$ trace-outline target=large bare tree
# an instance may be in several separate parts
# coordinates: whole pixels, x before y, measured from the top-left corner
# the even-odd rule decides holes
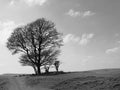
[[[56,59],[58,56],[60,52],[60,48],[62,45],[62,34],[57,31],[54,23],[43,18],[39,19],[37,19],[37,20],[24,26],[23,26],[16,28],[9,38],[7,43],[7,47],[11,52],[12,50],[12,54],[20,53],[21,55],[20,59],[20,63],[25,66],[31,66],[33,67],[36,74],[41,74],[41,67],[45,65],[49,65],[49,63],[53,63]]]

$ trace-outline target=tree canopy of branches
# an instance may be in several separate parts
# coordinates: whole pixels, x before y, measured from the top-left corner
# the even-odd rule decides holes
[[[46,18],[40,18],[35,21],[23,26],[16,28],[9,38],[7,42],[7,48],[14,54],[20,53],[21,55],[20,59],[20,63],[24,66],[32,66],[36,74],[41,74],[41,67],[47,65],[54,64],[55,60],[57,60],[58,56],[60,53],[60,48],[63,44],[62,35],[61,33],[57,32],[57,30],[54,23],[45,19]]]

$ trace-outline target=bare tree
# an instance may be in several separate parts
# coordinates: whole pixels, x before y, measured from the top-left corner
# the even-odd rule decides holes
[[[49,70],[52,64],[53,65],[55,61],[55,59],[56,61],[59,54],[60,54],[60,50],[58,49],[51,49],[47,50],[44,50],[41,54],[42,63],[41,68],[44,68],[46,73],[49,73]],[[33,64],[35,63],[32,63],[28,56],[25,54],[23,54],[20,58],[20,63],[24,66],[32,66],[36,74],[37,74],[37,69],[35,65]],[[31,52],[30,57],[33,61],[34,59],[34,54],[32,53]]]
[[[22,53],[21,57],[20,58],[20,62],[25,66],[31,66],[33,67],[36,74],[41,74],[41,67],[48,64],[49,63],[54,61],[55,59],[53,58],[57,58],[60,52],[60,48],[62,45],[62,34],[57,32],[56,28],[54,23],[43,18],[42,18],[35,21],[24,26],[19,27],[15,29],[8,40],[7,44],[7,48],[11,51],[12,51],[12,54],[21,53]]]

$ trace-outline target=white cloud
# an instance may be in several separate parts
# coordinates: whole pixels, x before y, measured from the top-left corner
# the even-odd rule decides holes
[[[116,48],[107,49],[106,52],[107,54],[116,53],[118,52],[120,48],[118,47],[114,47]]]
[[[70,9],[66,14],[72,17],[83,17],[81,18],[91,16],[95,15],[95,13],[91,11],[83,11],[85,12],[76,11],[72,9]]]
[[[20,1],[25,3],[30,6],[38,5],[42,6],[43,5],[48,1],[46,0],[11,0],[10,3],[10,5],[14,5],[16,1],[17,2],[18,1],[19,3]]]
[[[83,34],[79,43],[81,45],[85,45],[90,42],[90,39],[92,39],[94,35],[95,34],[90,33],[92,34]]]
[[[82,46],[87,45],[90,41],[90,39],[92,39],[94,35],[95,34],[89,33],[91,34],[83,34],[81,37],[73,35],[74,34],[68,34],[64,37],[63,41],[65,42],[63,43],[67,43],[71,41],[77,43]]]
[[[92,16],[96,14],[90,11],[86,11],[83,13],[83,17]]]
[[[15,1],[13,0],[10,1],[10,6],[14,5],[15,3]]]
[[[67,13],[67,15],[74,17],[81,16],[81,13],[79,11],[75,11],[72,9],[70,9]]]
[[[23,1],[30,6],[36,5],[40,5],[41,6],[46,3],[47,0],[21,0]]]
[[[4,45],[12,32],[15,27],[17,26],[14,21],[8,21],[6,22],[0,22],[0,44],[3,44]]]
[[[63,40],[65,44],[66,43],[70,41],[77,42],[79,42],[80,38],[81,37],[76,37],[75,35],[71,34],[67,34],[64,38]]]

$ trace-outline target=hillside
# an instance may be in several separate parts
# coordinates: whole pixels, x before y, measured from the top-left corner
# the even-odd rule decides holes
[[[13,76],[5,75],[1,76],[0,83],[0,90],[32,90],[120,90],[120,69],[104,69],[100,70],[96,70],[80,72],[73,72],[64,74],[54,75],[33,76],[29,75],[21,76],[22,75]]]

